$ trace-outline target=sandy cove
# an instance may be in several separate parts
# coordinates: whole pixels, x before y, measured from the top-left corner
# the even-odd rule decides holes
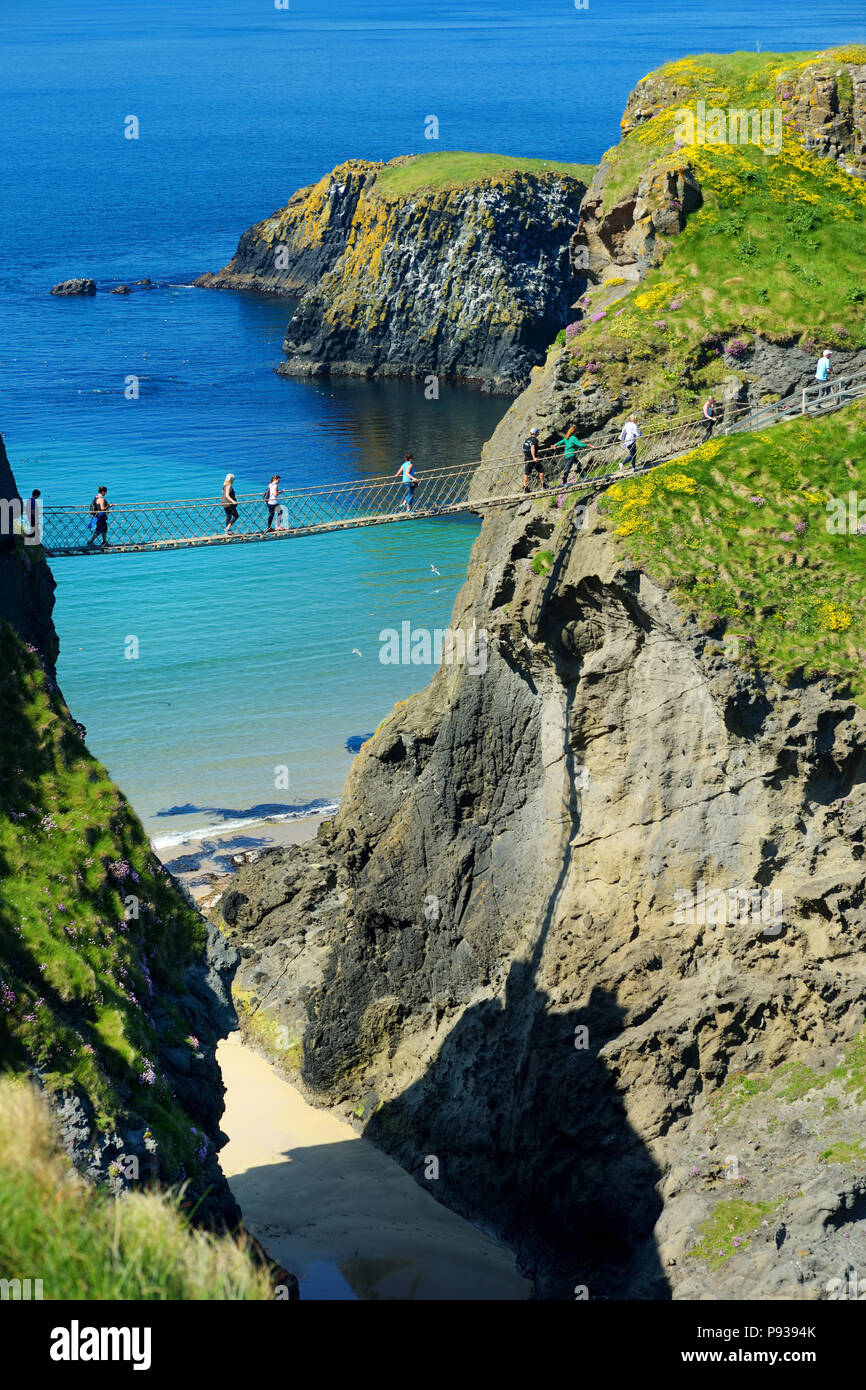
[[[314,1108],[235,1032],[219,1046],[217,1055],[226,1086],[226,1110],[221,1124],[230,1141],[221,1153],[221,1164],[248,1226],[274,1261],[298,1275],[302,1300],[521,1300],[530,1297],[531,1285],[518,1274],[513,1254],[441,1204],[394,1161],[329,1112]]]

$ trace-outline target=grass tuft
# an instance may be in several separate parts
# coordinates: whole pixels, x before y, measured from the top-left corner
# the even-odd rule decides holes
[[[32,1084],[22,1079],[0,1079],[0,1278],[41,1280],[45,1300],[273,1300],[274,1294],[265,1271],[252,1261],[242,1241],[193,1230],[179,1207],[180,1198],[154,1193],[135,1193],[116,1198],[83,1182],[70,1168],[59,1147],[51,1113],[45,1099]]]

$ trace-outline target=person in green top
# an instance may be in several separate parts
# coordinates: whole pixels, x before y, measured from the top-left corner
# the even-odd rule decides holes
[[[591,447],[577,438],[572,427],[566,434],[554,447],[557,448],[564,447],[565,467],[562,480],[563,485],[568,483],[571,471],[577,456],[577,451]]]

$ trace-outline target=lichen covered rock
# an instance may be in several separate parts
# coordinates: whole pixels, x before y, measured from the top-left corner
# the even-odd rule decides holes
[[[380,182],[381,173],[407,161],[382,165],[350,160],[316,185],[295,194],[285,210],[244,233],[234,260],[217,276],[201,277],[200,286],[272,289],[304,294],[287,330],[284,348],[288,361],[278,369],[288,375],[436,376],[472,382],[494,391],[515,393],[527,382],[532,366],[541,363],[552,340],[573,316],[571,307],[586,278],[569,268],[568,243],[576,227],[585,182],[563,173],[511,171],[464,185],[396,193]]]

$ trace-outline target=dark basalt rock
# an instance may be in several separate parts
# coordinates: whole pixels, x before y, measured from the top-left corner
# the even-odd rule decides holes
[[[389,198],[375,184],[383,165],[350,160],[314,187],[300,190],[281,211],[244,233],[231,264],[196,281],[200,287],[268,290],[301,297],[282,347],[288,359],[276,370],[287,376],[440,377],[476,384],[486,390],[513,395],[525,385],[533,367],[543,363],[550,343],[572,317],[571,307],[586,279],[569,268],[568,247],[586,186],[578,178],[559,174],[513,172],[470,185]]]
[[[96,294],[96,285],[94,280],[87,278],[74,278],[57,284],[51,289],[51,294],[55,296],[91,296]]]

